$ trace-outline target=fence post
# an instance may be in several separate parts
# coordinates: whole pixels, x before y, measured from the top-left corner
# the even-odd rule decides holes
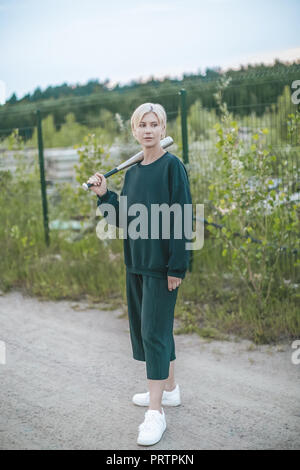
[[[48,209],[47,202],[46,183],[45,179],[44,160],[43,142],[42,133],[42,127],[40,109],[36,110],[37,120],[37,129],[38,141],[39,163],[40,172],[41,194],[42,198],[43,218],[45,237],[46,243],[48,247],[50,243],[49,231],[48,220]]]
[[[186,97],[186,91],[185,89],[181,89],[179,93],[180,95],[180,101],[181,123],[182,146],[182,155],[184,164],[188,164],[189,162],[188,143],[188,135],[187,120]],[[193,250],[190,250],[190,257],[188,269],[190,273],[192,271],[193,257]]]
[[[185,89],[181,89],[179,93],[180,94],[181,102],[181,107],[180,105],[181,113],[181,124],[182,142],[183,162],[185,163],[189,163],[188,150],[188,141],[187,122],[186,101],[186,91]]]

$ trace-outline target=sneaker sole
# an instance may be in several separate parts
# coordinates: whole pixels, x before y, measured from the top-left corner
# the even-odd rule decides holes
[[[161,440],[163,436],[165,431],[166,431],[166,426],[165,429],[164,429],[160,438],[160,439],[157,440],[153,442],[154,441],[150,442],[144,441],[144,442],[137,440],[137,443],[138,445],[147,446],[155,445],[157,443],[161,441],[159,440]]]
[[[171,403],[163,401],[162,402],[162,406],[167,406],[174,407],[179,406],[181,405],[181,401],[179,402]],[[144,407],[149,406],[149,402],[147,403],[139,403],[132,400],[133,404],[137,406]]]

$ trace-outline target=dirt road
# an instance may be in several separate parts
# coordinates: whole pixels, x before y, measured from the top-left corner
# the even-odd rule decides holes
[[[6,345],[6,364],[0,364],[0,449],[142,449],[136,443],[138,425],[143,421],[145,409],[132,405],[131,398],[134,393],[146,391],[145,364],[132,359],[127,318],[120,318],[120,311],[108,311],[90,308],[86,302],[58,301],[40,301],[16,291],[0,296],[0,338]],[[177,380],[181,387],[182,405],[176,408],[165,408],[167,429],[161,441],[150,449],[190,449],[300,449],[300,366],[291,362],[292,344],[254,347],[249,341],[207,341],[195,335],[175,335]]]

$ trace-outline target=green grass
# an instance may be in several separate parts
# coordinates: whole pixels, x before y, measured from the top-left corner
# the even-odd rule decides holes
[[[192,272],[188,272],[180,288],[176,310],[176,317],[180,320],[182,325],[177,333],[185,333],[194,332],[203,337],[208,337],[216,339],[222,339],[231,338],[232,335],[251,340],[258,344],[271,343],[298,338],[300,333],[299,296],[299,289],[287,289],[285,284],[274,286],[271,297],[264,310],[260,311],[254,295],[248,292],[241,280],[234,278],[226,261],[218,255],[218,249],[213,249],[214,241],[209,240],[204,242],[204,247],[195,256]]]
[[[70,241],[70,233],[51,232],[51,244],[47,248],[44,242],[42,223],[27,225],[15,231],[14,236],[2,226],[0,241],[1,252],[6,254],[1,257],[0,270],[0,289],[5,292],[15,288],[42,299],[56,300],[67,299],[77,301],[85,299],[92,305],[105,303],[107,308],[115,309],[119,308],[124,316],[126,312],[125,266],[123,256],[123,240],[118,239],[109,241],[107,246],[97,238],[95,231],[88,233],[78,241]],[[269,301],[263,312],[260,312],[253,298],[240,280],[234,277],[226,260],[221,257],[213,239],[205,240],[203,249],[194,253],[193,270],[187,273],[180,287],[175,311],[175,315],[181,325],[174,333],[195,333],[206,339],[229,339],[234,335],[251,340],[258,344],[270,343],[298,338],[300,333],[299,298],[299,289],[292,289],[283,283],[274,288]],[[8,218],[9,213],[15,223],[13,208],[5,213]],[[13,226],[12,221],[7,220],[6,227]],[[22,223],[20,216],[17,222]]]

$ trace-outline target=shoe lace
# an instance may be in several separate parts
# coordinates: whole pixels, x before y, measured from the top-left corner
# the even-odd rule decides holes
[[[158,415],[153,413],[149,413],[148,410],[145,414],[145,419],[143,423],[139,425],[139,430],[147,431],[151,431],[155,425],[160,423],[160,419]]]

